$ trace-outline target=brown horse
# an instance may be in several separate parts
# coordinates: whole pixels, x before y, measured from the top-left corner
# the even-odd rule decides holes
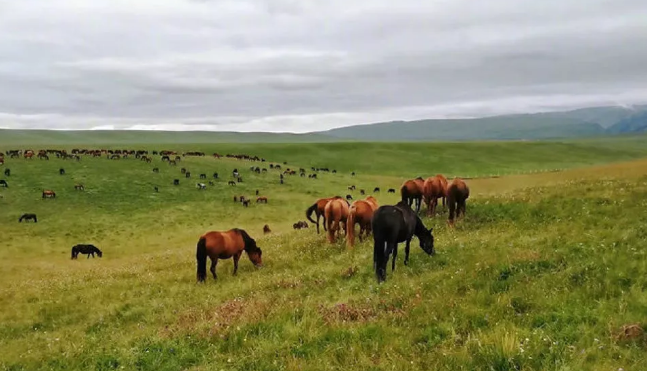
[[[346,223],[349,211],[349,202],[341,198],[334,198],[326,204],[324,211],[324,222],[327,226],[327,235],[329,243],[334,243],[335,239],[335,232],[337,232],[337,237],[339,237],[341,228],[344,228],[344,236],[346,233]]]
[[[271,233],[271,229],[270,229],[269,225],[265,224],[263,228],[264,235],[265,234]]]
[[[319,199],[311,206],[306,210],[306,216],[309,221],[317,225],[317,233],[319,234],[319,220],[323,215],[323,227],[325,232],[327,229],[326,223],[326,219],[324,214],[325,208],[328,202],[336,198],[340,198],[340,196],[334,196],[336,197],[325,198]],[[314,211],[317,218],[316,222],[311,216]]]
[[[268,198],[264,196],[262,196],[257,198],[256,203],[262,202],[260,203],[266,203],[268,202]]]
[[[216,270],[218,259],[228,259],[233,257],[234,263],[233,275],[237,275],[238,263],[244,249],[247,254],[251,262],[257,267],[262,267],[262,250],[256,245],[256,241],[244,230],[235,228],[230,230],[222,232],[218,231],[210,231],[201,236],[197,244],[196,256],[197,262],[197,278],[198,282],[204,282],[206,278],[206,269],[207,257],[211,258],[211,265],[210,270],[214,278],[217,279]]]
[[[447,182],[444,176],[439,174],[432,177],[427,178],[424,183],[423,188],[423,198],[428,207],[427,214],[430,216],[434,215],[436,208],[438,204],[438,199],[442,198],[443,202],[443,206],[445,206],[445,194],[447,186]]]
[[[54,191],[50,190],[43,190],[42,194],[42,198],[54,198],[56,197],[56,193]]]
[[[449,206],[449,215],[448,224],[453,227],[455,216],[458,218],[462,215],[464,216],[466,211],[466,201],[469,196],[469,188],[463,180],[459,178],[455,178],[452,182],[447,188],[446,194],[447,196],[447,202]]]
[[[405,202],[410,206],[415,202],[416,213],[419,213],[423,196],[424,180],[420,177],[414,179],[410,179],[404,182],[400,188],[401,200]]]
[[[354,201],[350,206],[346,229],[347,231],[347,247],[351,249],[354,245],[354,227],[357,222],[360,226],[360,230],[358,236],[361,243],[363,241],[361,232],[364,232],[366,238],[371,232],[371,224],[373,213],[379,206],[376,199],[372,196],[368,196],[363,200]]]

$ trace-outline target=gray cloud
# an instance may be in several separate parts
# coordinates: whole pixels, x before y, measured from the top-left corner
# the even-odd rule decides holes
[[[642,47],[647,41],[647,5],[641,0],[548,0],[542,1],[494,0],[479,2],[464,0],[403,1],[371,0],[342,1],[248,0],[100,0],[10,0],[0,3],[0,127],[23,128],[139,128],[301,132],[374,121],[439,117],[462,117],[576,107],[597,104],[626,104],[647,102],[647,52]]]

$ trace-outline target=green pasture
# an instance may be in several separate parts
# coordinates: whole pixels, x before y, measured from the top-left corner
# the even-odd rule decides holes
[[[83,157],[81,161],[8,159],[0,171],[10,167],[9,187],[0,189],[0,370],[557,370],[647,370],[646,339],[620,340],[614,336],[625,323],[647,324],[647,264],[644,257],[647,246],[647,161],[626,162],[647,157],[646,136],[622,139],[552,142],[361,144],[354,143],[278,144],[119,145],[111,148],[201,150],[209,153],[245,153],[266,158],[266,163],[211,158],[184,158],[174,168],[155,156],[152,165],[132,158],[119,160]],[[474,196],[468,200],[467,217],[452,231],[445,225],[446,213],[423,220],[435,233],[437,256],[428,257],[413,239],[410,266],[404,267],[402,244],[395,272],[388,271],[386,284],[377,286],[372,267],[372,243],[367,240],[348,251],[342,241],[332,245],[312,227],[294,232],[292,223],[305,219],[304,210],[318,198],[337,194],[361,196],[346,189],[351,183],[371,194],[374,187],[382,188],[376,196],[380,204],[394,204],[399,196],[386,193],[407,178],[440,173],[470,177],[524,173],[623,162],[623,173],[613,173],[614,165],[577,171],[577,177],[552,173],[530,175],[520,187],[498,192],[495,186],[508,178],[468,180]],[[247,229],[263,250],[264,268],[256,270],[244,255],[237,276],[232,276],[232,261],[219,262],[217,283],[209,276],[206,285],[196,285],[195,248],[199,236],[207,230],[223,230],[235,227]],[[285,184],[279,184],[279,170],[269,170],[269,163],[281,163],[282,168],[330,167],[338,174],[320,172],[317,179],[285,175]],[[103,258],[70,260],[70,248],[77,243],[95,243],[104,253]],[[234,167],[239,169],[244,183],[228,186]],[[234,194],[253,198],[248,209],[233,201]],[[39,222],[17,222],[22,213],[37,213]],[[267,205],[254,203],[256,189],[270,200]],[[41,199],[41,189],[55,190],[57,199]],[[254,174],[251,165],[268,168],[268,173]],[[179,172],[183,166],[191,172],[190,180]],[[268,236],[261,233],[265,223],[273,230]],[[0,151],[28,146],[3,145]],[[35,145],[31,148],[82,148]],[[86,191],[75,191],[75,183],[83,183]],[[207,190],[197,190],[197,182],[207,183]]]

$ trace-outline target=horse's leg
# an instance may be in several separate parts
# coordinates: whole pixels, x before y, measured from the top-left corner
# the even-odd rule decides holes
[[[233,256],[234,264],[234,268],[233,275],[235,275],[237,274],[238,264],[240,257],[242,253],[243,252],[239,252]]]
[[[392,264],[392,272],[394,271],[395,267],[396,260],[397,254],[397,243],[396,243],[393,249]]]
[[[316,225],[317,229],[317,234],[319,234],[320,233],[319,224],[320,215],[317,213]],[[324,224],[324,229],[325,227],[325,222]]]
[[[407,239],[405,243],[405,256],[404,263],[406,267],[408,265],[410,249],[410,245],[411,239]]]
[[[216,269],[216,268],[218,260],[217,258],[211,260],[211,265],[210,270],[215,280],[216,278],[217,280]]]

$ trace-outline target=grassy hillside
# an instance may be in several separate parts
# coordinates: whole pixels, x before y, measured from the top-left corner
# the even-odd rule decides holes
[[[142,144],[126,145],[127,148],[171,149],[180,151],[201,150],[208,154],[244,153],[263,157],[270,161],[287,162],[291,165],[306,167],[328,167],[344,173],[356,172],[360,174],[414,177],[423,174],[440,172],[452,175],[471,177],[481,174],[496,175],[545,170],[561,169],[606,163],[612,161],[623,161],[647,156],[647,135],[552,142],[512,142],[404,143],[231,143],[205,144],[161,144],[153,146]],[[74,148],[69,146],[46,145],[47,148]],[[124,146],[101,145],[102,148],[123,148]],[[0,150],[5,150],[13,146],[0,146]],[[17,146],[17,148],[26,148],[29,146]]]
[[[63,145],[78,145],[91,143],[98,145],[113,144],[144,144],[167,143],[185,144],[233,142],[276,142],[280,143],[301,142],[324,142],[334,140],[329,137],[315,134],[285,134],[263,133],[213,132],[186,131],[182,132],[116,130],[98,131],[100,130],[64,131],[42,130],[14,130],[0,129],[0,146],[34,144]]]
[[[434,229],[438,256],[427,257],[413,240],[410,266],[403,266],[401,249],[395,273],[389,270],[386,284],[377,287],[372,269],[372,247],[369,240],[347,251],[341,242],[330,245],[311,228],[296,232],[290,227],[316,198],[347,192],[346,185],[355,184],[360,188],[396,187],[424,162],[407,162],[425,148],[409,145],[381,149],[368,145],[349,149],[339,144],[346,166],[364,169],[357,175],[319,173],[320,179],[290,177],[280,186],[277,173],[254,175],[243,161],[185,158],[177,168],[134,160],[84,159],[80,161],[7,159],[9,189],[0,189],[0,232],[3,244],[0,254],[0,368],[11,370],[388,370],[567,370],[641,370],[647,367],[643,340],[622,342],[614,337],[623,323],[644,323],[647,268],[644,263],[647,186],[647,160],[567,172],[472,180],[467,218],[451,231],[445,225],[446,213],[423,221]],[[581,154],[600,147],[599,155],[586,157],[585,161],[610,161],[640,155],[639,143],[628,137],[621,145],[590,141],[541,147],[523,143],[507,143],[508,156],[480,144],[429,148],[456,152],[452,166],[435,163],[445,171],[486,175],[506,168],[510,173],[541,167],[531,152],[549,153],[556,168],[582,164]],[[218,263],[219,280],[195,285],[195,246],[198,236],[209,229],[246,228],[263,249],[264,269],[255,270],[244,255],[237,276],[231,276],[232,261]],[[274,151],[294,165],[308,167],[315,156],[296,144],[280,148],[265,144],[258,151]],[[69,260],[71,245],[82,242],[95,243],[104,251],[104,258]],[[181,178],[182,165],[194,174],[219,172],[224,178],[205,191],[195,190],[196,179]],[[233,195],[253,196],[256,188],[271,201],[266,205],[252,203],[248,209],[232,201]],[[240,169],[245,182],[235,187],[225,185],[234,166]],[[39,223],[17,223],[17,218],[24,212],[37,212]],[[381,205],[396,202],[396,194],[376,194]],[[41,200],[41,188],[57,190],[57,199]],[[263,237],[260,227],[268,223],[274,233]],[[86,192],[73,191],[75,182],[85,183]],[[440,171],[432,165],[422,176]],[[172,179],[180,178],[181,186],[172,186]],[[58,175],[58,168],[65,167],[67,175]],[[394,169],[393,156],[402,161]],[[150,169],[160,165],[159,175]]]

